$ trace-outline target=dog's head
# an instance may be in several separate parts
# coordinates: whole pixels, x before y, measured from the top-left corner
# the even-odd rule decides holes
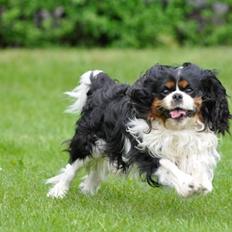
[[[230,116],[227,99],[226,90],[218,79],[213,71],[202,69],[195,65],[190,63],[184,63],[181,67],[176,67],[161,65],[156,65],[149,69],[132,87],[130,91],[130,95],[131,101],[139,117],[145,118],[150,121],[155,120],[159,120],[163,122],[166,127],[177,129],[184,129],[188,127],[190,123],[198,122],[213,131],[224,134],[229,128],[229,120]]]

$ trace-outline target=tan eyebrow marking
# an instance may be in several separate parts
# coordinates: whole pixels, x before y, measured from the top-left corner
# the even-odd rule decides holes
[[[180,80],[178,84],[179,88],[185,89],[183,88],[186,88],[189,84],[190,83],[186,80],[181,80],[181,82]]]
[[[168,87],[166,88],[171,89],[175,87],[175,82],[171,80],[169,80],[165,83],[165,87]]]

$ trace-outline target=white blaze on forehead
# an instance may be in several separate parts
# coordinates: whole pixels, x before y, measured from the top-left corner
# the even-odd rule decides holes
[[[183,68],[185,67],[181,66],[177,68],[177,77],[179,77]]]

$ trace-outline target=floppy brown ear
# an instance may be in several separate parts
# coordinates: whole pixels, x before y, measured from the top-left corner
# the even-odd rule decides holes
[[[203,74],[204,74],[204,76],[202,80],[203,94],[202,114],[205,121],[206,126],[210,128],[213,131],[217,133],[225,134],[225,132],[229,132],[229,119],[231,119],[231,115],[230,115],[227,97],[226,91],[222,84],[217,78],[214,72],[210,70],[205,70]]]

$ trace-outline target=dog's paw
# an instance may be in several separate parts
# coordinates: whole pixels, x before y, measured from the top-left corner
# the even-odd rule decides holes
[[[191,176],[186,176],[184,177],[183,177],[181,182],[179,184],[178,182],[178,187],[176,189],[179,195],[181,195],[183,197],[188,197],[194,194],[195,193],[200,192],[202,187],[202,186],[195,181],[194,180]]]
[[[66,186],[62,183],[58,183],[52,187],[47,194],[47,197],[56,198],[64,198],[68,190],[68,187]]]
[[[213,188],[212,183],[209,181],[202,183],[201,186],[200,190],[202,194],[206,195],[211,192],[212,192]]]

